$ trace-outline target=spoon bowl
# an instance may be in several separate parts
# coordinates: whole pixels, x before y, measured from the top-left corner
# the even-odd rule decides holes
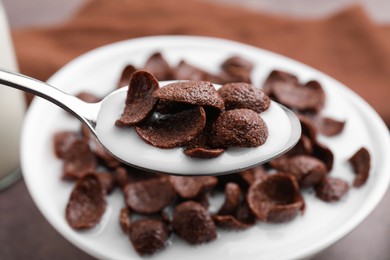
[[[174,175],[196,176],[201,175],[221,175],[236,172],[262,164],[285,153],[297,143],[301,135],[301,128],[299,120],[295,114],[284,106],[272,101],[269,109],[261,114],[268,127],[269,137],[263,145],[255,148],[230,148],[219,157],[211,159],[192,158],[185,155],[182,148],[162,149],[149,145],[139,138],[133,128],[119,128],[115,126],[115,121],[122,113],[128,88],[121,88],[111,93],[98,103],[87,103],[73,96],[67,94],[44,82],[19,74],[0,69],[0,84],[22,90],[41,97],[59,106],[74,115],[82,122],[87,125],[100,143],[116,158],[124,163],[144,170]],[[161,87],[173,82],[159,82]],[[218,89],[219,85],[213,84]]]

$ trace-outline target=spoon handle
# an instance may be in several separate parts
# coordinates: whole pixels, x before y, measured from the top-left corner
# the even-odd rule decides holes
[[[69,112],[75,116],[80,120],[88,125],[90,129],[94,131],[95,126],[96,122],[96,118],[100,107],[100,103],[92,103],[94,104],[87,103],[56,88],[48,84],[38,80],[29,77],[24,75],[12,72],[0,68],[0,84],[27,92],[38,96],[51,102]]]

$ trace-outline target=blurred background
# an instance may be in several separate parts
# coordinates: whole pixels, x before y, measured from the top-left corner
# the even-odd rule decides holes
[[[274,51],[306,63],[327,73],[349,86],[371,104],[390,127],[390,106],[387,99],[390,95],[390,0],[193,0],[189,1],[177,0],[148,0],[142,1],[118,0],[2,0],[8,16],[20,68],[21,72],[40,79],[45,80],[68,61],[89,50],[107,43],[130,38],[158,34],[192,34],[214,36],[236,40]],[[92,259],[64,239],[50,226],[37,209],[28,193],[22,180],[0,194],[0,259]],[[387,205],[390,201],[389,191],[382,202],[366,221],[349,235],[317,256],[315,260],[344,259],[390,259],[390,219]],[[183,14],[174,14],[173,6]],[[172,22],[167,21],[166,17],[172,18]]]
[[[265,13],[273,14],[290,17],[303,18],[312,18],[316,19],[329,16],[352,5],[357,5],[362,6],[369,16],[376,22],[382,24],[390,24],[390,1],[386,0],[329,0],[325,1],[321,0],[231,0],[202,0],[200,1],[216,2],[229,5],[233,5]],[[30,1],[18,0],[3,0],[6,9],[9,17],[11,26],[17,28],[35,26],[45,26],[63,22],[67,19],[84,5],[93,0],[34,0]]]

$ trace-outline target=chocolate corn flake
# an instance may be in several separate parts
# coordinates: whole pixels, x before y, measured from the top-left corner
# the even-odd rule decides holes
[[[323,89],[320,84],[316,81],[309,81],[304,85],[300,85],[296,77],[290,74],[284,72],[278,71],[273,71],[265,82],[263,88],[266,93],[272,98],[276,101],[286,106],[299,111],[308,112],[313,112],[317,113],[323,108],[325,101],[325,93]]]
[[[316,81],[310,81],[304,85],[279,85],[272,90],[272,93],[275,98],[275,100],[288,107],[302,111],[315,112],[319,112],[323,108],[325,101],[325,93],[320,84]]]
[[[349,189],[349,186],[347,182],[339,178],[329,177],[325,177],[315,187],[316,196],[322,200],[327,202],[331,202],[338,201],[343,197],[345,196]]]
[[[67,151],[63,156],[63,173],[62,178],[68,180],[74,180],[80,178],[89,173],[95,173],[97,166],[97,160],[94,154],[90,148],[88,142],[84,140],[75,140],[70,146]]]
[[[327,172],[326,165],[321,161],[311,156],[305,155],[299,155],[289,158],[288,164],[288,168],[283,170],[289,173],[292,173],[296,178],[301,188],[307,188],[313,186],[317,184],[326,176]]]
[[[235,214],[235,218],[241,223],[248,225],[254,225],[256,222],[256,217],[250,208],[248,204],[247,200],[243,200]]]
[[[153,97],[160,99],[190,104],[202,106],[208,106],[216,108],[220,110],[224,109],[224,103],[222,97],[218,93],[214,87],[212,83],[205,81],[188,81],[186,82],[178,82],[169,84],[161,88],[153,93]]]
[[[132,65],[127,65],[123,70],[119,80],[117,84],[117,88],[125,87],[128,86],[133,73],[137,71],[137,69]]]
[[[250,109],[258,113],[260,113],[268,109],[270,105],[270,100],[268,96],[260,89],[254,87],[253,85],[245,83],[229,83],[222,86],[218,91],[224,101],[226,110],[238,109],[243,108]]]
[[[119,223],[122,230],[125,234],[128,234],[130,228],[131,222],[131,211],[129,208],[125,207],[121,209],[119,216]]]
[[[128,183],[133,183],[148,180],[156,178],[165,177],[164,175],[154,172],[147,171],[139,169],[134,167],[128,166],[126,166],[126,168],[128,176]]]
[[[268,137],[268,130],[267,126],[261,117],[254,111],[247,109],[235,109],[224,112],[220,115],[213,126],[211,144],[215,147],[226,147],[230,146],[241,147],[257,147],[265,143],[265,142]]]
[[[290,157],[297,155],[311,155],[313,152],[313,145],[309,138],[306,136],[302,134],[299,140],[295,146],[289,151],[285,154]]]
[[[266,94],[274,98],[273,94],[273,90],[274,88],[278,88],[278,86],[282,85],[281,89],[282,87],[283,89],[283,85],[289,85],[286,87],[292,87],[298,84],[298,78],[295,76],[289,73],[277,70],[273,70],[269,75],[264,84],[263,89]]]
[[[106,205],[103,189],[99,181],[97,176],[94,174],[88,174],[79,179],[73,189],[66,207],[66,219],[68,223],[72,228],[77,229],[86,229],[91,228],[95,226],[100,222],[101,218],[105,211]]]
[[[201,193],[197,196],[191,199],[193,201],[198,203],[204,207],[207,210],[210,205],[210,204],[208,196],[209,192],[203,192]]]
[[[301,114],[298,114],[298,117],[301,124],[302,132],[303,135],[308,137],[309,138],[311,142],[316,142],[317,134],[317,130],[315,126],[309,117],[305,116]]]
[[[200,135],[199,135],[191,141],[183,151],[185,155],[195,158],[215,158],[223,154],[223,153],[226,150],[222,148],[211,148],[209,144],[209,140],[210,136],[211,126],[216,119],[218,115],[214,114],[215,110],[213,111],[208,110],[206,113],[206,123],[205,127]]]
[[[313,122],[317,129],[319,133],[320,133],[326,136],[334,136],[340,134],[344,128],[345,124],[345,121],[339,121],[329,117],[324,117],[318,116],[313,119]]]
[[[155,120],[151,123],[142,125],[136,127],[136,132],[143,140],[152,145],[161,148],[170,148],[184,146],[200,134],[205,126],[206,122],[206,115],[204,109],[201,107],[197,107],[191,110],[187,110],[176,114],[165,116],[162,118]]]
[[[134,248],[138,254],[143,255],[150,255],[155,253],[166,247],[169,236],[169,231],[167,225],[163,221],[155,219],[141,219],[132,223],[128,232],[130,240]]]
[[[169,179],[173,186],[176,192],[183,198],[187,199],[191,199],[211,190],[216,186],[217,182],[217,178],[213,176],[170,176]]]
[[[93,134],[91,130],[86,124],[82,123],[80,127],[80,130],[82,138],[83,138],[87,140],[91,140],[92,139],[93,141]]]
[[[270,166],[277,170],[293,176],[295,177],[299,184],[300,188],[307,188],[315,185],[319,183],[325,176],[328,172],[326,166],[323,162],[312,156],[308,155],[296,155],[291,157],[283,156],[275,159],[270,162]]]
[[[290,221],[303,211],[304,207],[304,201],[300,194],[297,182],[294,177],[283,174],[275,174],[270,176],[262,182],[255,182],[250,188],[247,195],[247,199],[249,207],[259,220],[269,222],[283,222]]]
[[[182,60],[174,70],[174,79],[179,80],[194,80],[199,81],[206,80],[211,77],[209,73],[186,62],[186,61]],[[219,82],[212,81],[212,82],[217,83]]]
[[[134,211],[138,213],[151,214],[159,212],[170,203],[175,197],[175,191],[168,178],[164,177],[159,178],[153,178],[151,179],[127,184],[124,189],[125,200],[128,207]]]
[[[232,56],[224,61],[221,65],[221,68],[225,71],[233,71],[239,69],[250,71],[252,70],[254,66],[253,63],[248,60],[243,58],[244,57],[236,56]]]
[[[153,75],[146,71],[138,71],[134,73],[133,72],[130,82],[125,103],[125,107],[121,117],[114,123],[118,126],[132,126],[138,124],[143,121],[152,113],[158,101],[153,97],[152,93],[159,88],[159,83]]]
[[[215,148],[215,149],[204,147],[195,147],[193,148],[186,148],[184,151],[184,153],[188,156],[195,158],[215,158],[220,156],[225,150],[221,148]]]
[[[161,81],[168,80],[172,80],[173,78],[173,71],[169,64],[168,63],[164,58],[160,52],[156,52],[149,57],[145,64],[144,69],[148,71],[154,75],[157,79]]]
[[[369,176],[370,167],[371,163],[371,159],[370,155],[368,151],[365,147],[361,147],[349,160],[350,164],[351,163],[353,170],[356,175],[353,184],[354,187],[359,187],[363,186],[366,182]]]
[[[161,114],[175,114],[179,112],[181,112],[185,110],[189,110],[193,109],[198,106],[191,104],[183,103],[167,100],[160,99],[158,102],[155,112],[157,112]]]
[[[284,156],[281,156],[271,160],[268,164],[273,168],[279,171],[287,171],[289,167],[289,157],[285,156],[287,155],[282,155]]]
[[[121,166],[118,167],[114,169],[116,170],[113,173],[115,184],[121,188],[123,190],[125,187],[129,182],[128,174],[126,168]]]
[[[114,176],[111,172],[105,171],[101,172],[98,172],[97,175],[99,181],[102,187],[105,194],[110,194],[114,189],[116,185]]]
[[[251,74],[253,67],[253,63],[241,57],[237,56],[232,56],[225,61],[221,64],[221,68],[223,72],[220,75],[221,80],[226,83],[231,82],[240,82],[251,83]]]
[[[239,173],[244,181],[249,185],[257,181],[261,181],[265,179],[268,175],[266,171],[263,166],[264,165],[259,165],[252,168],[246,170]]]
[[[200,204],[193,201],[187,201],[178,205],[175,209],[173,214],[172,225],[173,232],[186,241],[191,244],[199,244],[209,242],[216,239],[217,235],[216,231],[216,227],[208,211]]]
[[[333,152],[325,145],[317,141],[312,144],[313,146],[313,156],[324,162],[329,173],[331,171],[333,167],[334,157]]]
[[[66,131],[60,131],[55,133],[53,137],[54,150],[55,154],[58,158],[62,159],[69,149],[74,141],[75,141],[81,138],[80,137],[79,133],[72,131],[68,131],[64,130]]]
[[[225,200],[218,212],[218,215],[233,215],[237,211],[241,201],[241,191],[239,185],[235,183],[227,183],[225,187]]]
[[[223,229],[237,230],[241,230],[246,229],[252,226],[251,224],[244,223],[237,220],[234,216],[230,215],[213,215],[212,218],[214,222],[216,225],[217,226]]]

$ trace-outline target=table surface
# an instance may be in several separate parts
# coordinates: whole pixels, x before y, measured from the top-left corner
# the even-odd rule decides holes
[[[78,249],[66,240],[46,221],[33,202],[28,192],[24,181],[20,180],[16,184],[0,193],[0,245],[0,259],[90,259],[94,259]],[[390,210],[387,206],[390,202],[390,193],[389,190],[379,205],[369,217],[357,228],[344,238],[315,257],[316,260],[342,259],[347,260],[351,259],[358,260],[374,259],[383,260],[390,258],[390,220]],[[298,17],[322,17],[333,13],[349,5],[358,3],[362,4],[373,19],[379,23],[390,24],[390,1],[386,0],[297,0],[293,1],[287,0],[274,1],[270,0],[223,0],[223,2],[230,4],[239,4],[257,10],[283,15]],[[12,28],[19,28],[29,26],[51,25],[65,21],[89,0],[36,0],[32,1],[18,0],[3,0]],[[207,0],[221,2],[222,0]]]

